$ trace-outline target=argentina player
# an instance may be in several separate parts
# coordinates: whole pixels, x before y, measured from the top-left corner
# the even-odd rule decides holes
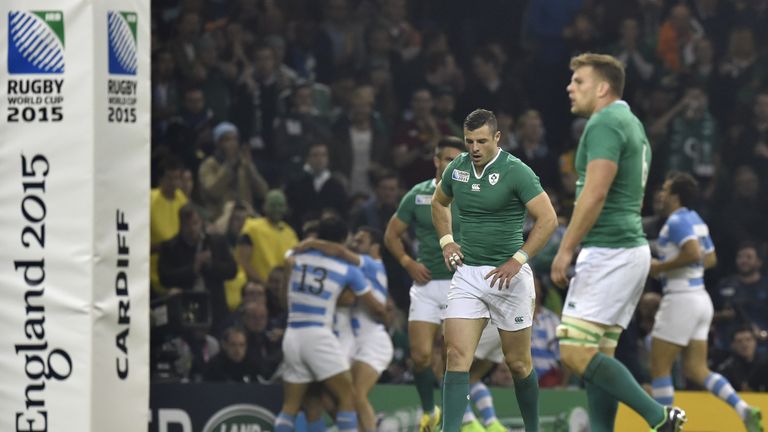
[[[652,334],[652,360],[651,365],[653,398],[663,405],[671,405],[674,398],[674,389],[671,374],[672,365],[681,351],[685,376],[691,381],[702,386],[734,408],[743,420],[748,432],[762,432],[761,415],[759,408],[748,406],[737,394],[726,378],[710,370],[707,365],[707,339],[713,316],[713,305],[704,285],[704,270],[716,265],[715,249],[706,224],[697,213],[689,208],[696,198],[698,187],[696,180],[690,174],[673,172],[668,175],[661,191],[664,214],[669,217],[661,230],[658,241],[660,252],[659,260],[652,260],[650,274],[661,278],[664,295],[657,313]]]
[[[339,431],[358,431],[349,363],[345,357],[339,355],[341,347],[331,328],[337,298],[345,286],[349,287],[374,316],[383,317],[386,309],[376,298],[373,290],[360,269],[339,259],[314,250],[296,254],[289,282],[288,301],[289,308],[288,325],[283,341],[284,361],[284,397],[282,409],[275,422],[275,432],[290,432],[294,430],[294,421],[311,382],[322,382],[324,386],[338,401],[337,427]],[[346,239],[348,232],[345,223],[337,218],[328,218],[321,221],[318,231],[318,238],[331,242],[340,243]]]

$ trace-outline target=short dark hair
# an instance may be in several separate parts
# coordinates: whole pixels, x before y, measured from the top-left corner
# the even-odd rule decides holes
[[[358,231],[364,232],[368,234],[371,240],[371,243],[379,245],[383,244],[383,233],[379,229],[369,226],[362,226],[358,228]]]
[[[168,155],[161,160],[158,165],[158,175],[160,179],[167,173],[173,171],[182,171],[185,167],[181,160],[175,156],[171,155]]]
[[[246,334],[245,330],[241,327],[234,325],[226,328],[222,331],[221,336],[221,340],[224,341],[228,342],[230,336],[236,333],[239,333],[245,336],[246,336]]]
[[[178,214],[180,223],[185,223],[194,215],[199,215],[199,213],[195,207],[191,204],[187,203],[180,208]]]
[[[668,174],[666,178],[670,183],[670,193],[677,196],[682,206],[686,207],[690,207],[694,205],[698,197],[698,183],[695,178],[688,173],[673,171]]]
[[[319,239],[337,243],[341,243],[345,241],[349,233],[347,225],[341,218],[335,217],[328,217],[321,220],[318,226],[317,235]]]
[[[311,235],[317,235],[320,223],[320,219],[309,219],[304,222],[302,226],[302,238],[307,238]]]
[[[443,136],[438,142],[436,148],[436,153],[440,154],[439,153],[442,149],[449,148],[453,148],[463,152],[466,151],[465,145],[463,141],[459,138],[454,136]]]
[[[496,117],[492,111],[480,108],[471,112],[465,119],[463,123],[464,129],[471,131],[476,130],[487,124],[492,133],[495,133],[498,129],[498,123]]]
[[[731,335],[731,341],[732,343],[737,334],[745,332],[749,333],[754,337],[756,338],[756,335],[754,334],[754,330],[750,322],[744,322],[736,327],[732,332]]]
[[[759,244],[751,240],[744,240],[740,242],[739,242],[737,246],[736,252],[738,253],[740,251],[744,249],[754,249],[759,258],[761,250]]]
[[[574,71],[582,67],[590,66],[599,75],[608,82],[614,94],[622,98],[625,84],[625,70],[623,64],[616,58],[610,55],[590,53],[584,53],[570,59],[570,69]]]
[[[498,57],[491,49],[487,48],[483,48],[474,54],[473,58],[478,58],[487,63],[492,65],[494,68],[498,69],[500,65],[500,62]]]

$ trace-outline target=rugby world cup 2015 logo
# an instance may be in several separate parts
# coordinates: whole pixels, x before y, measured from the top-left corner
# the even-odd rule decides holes
[[[110,74],[125,75],[136,75],[137,69],[137,14],[132,12],[126,12],[110,11],[107,14],[108,28],[108,68]]]
[[[8,74],[63,74],[65,65],[64,52],[64,20],[62,11],[9,11],[8,16]]]

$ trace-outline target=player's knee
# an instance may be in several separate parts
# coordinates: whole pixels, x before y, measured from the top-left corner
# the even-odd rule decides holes
[[[505,357],[505,361],[513,377],[517,379],[529,377],[532,369],[532,365],[530,359],[522,358],[519,356],[511,356],[509,355]]]
[[[447,367],[451,370],[455,370],[468,371],[471,365],[473,358],[473,354],[457,344],[451,344],[449,343],[447,347]]]
[[[431,366],[432,352],[432,347],[430,346],[427,348],[423,347],[419,347],[411,346],[411,358],[415,370],[420,371],[426,368]]]
[[[684,365],[684,374],[687,379],[696,383],[702,385],[711,372],[706,365]]]

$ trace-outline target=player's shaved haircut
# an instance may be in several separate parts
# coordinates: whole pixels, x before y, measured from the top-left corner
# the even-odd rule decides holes
[[[625,81],[625,70],[623,65],[619,60],[612,56],[608,55],[591,53],[585,53],[572,58],[570,62],[570,69],[574,71],[582,67],[591,66],[596,73],[600,77],[608,83],[613,93],[620,98],[623,96]]]
[[[492,134],[494,134],[498,129],[498,122],[493,112],[485,109],[476,109],[467,116],[464,121],[463,126],[466,130],[473,131],[478,129],[487,124]]]

